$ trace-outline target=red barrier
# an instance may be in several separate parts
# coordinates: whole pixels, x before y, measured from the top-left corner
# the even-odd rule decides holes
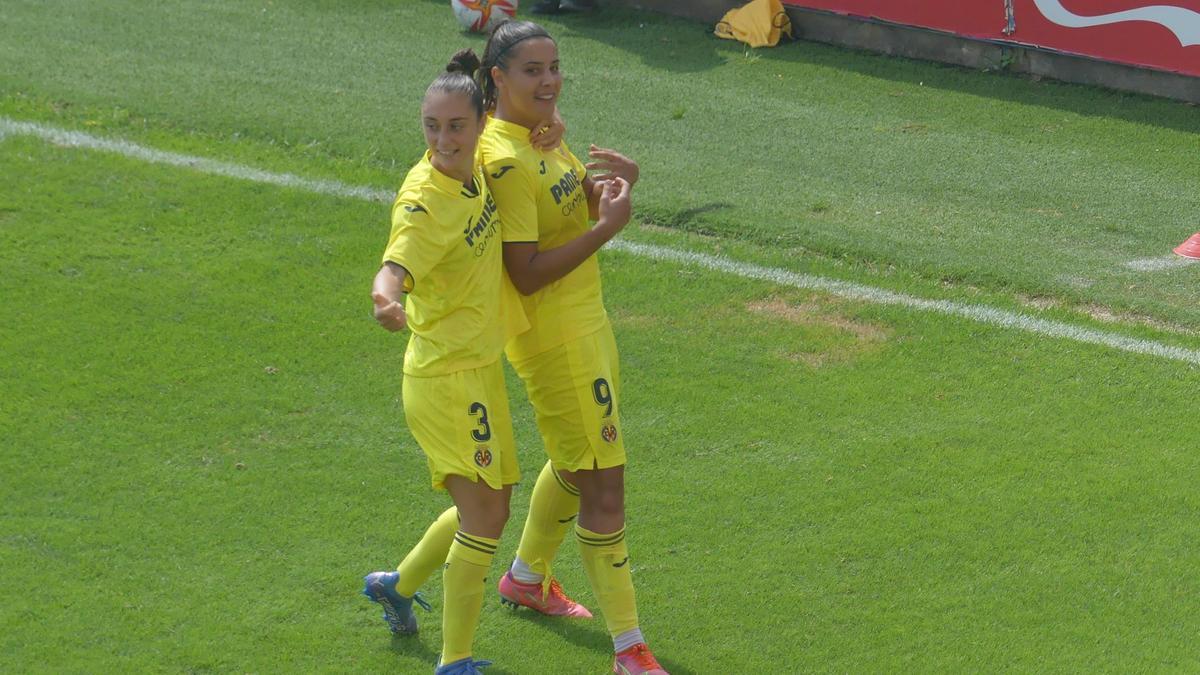
[[[1131,65],[1200,76],[1200,0],[923,0],[919,2],[896,0],[783,0],[784,4],[951,32],[966,37],[1001,41],[1043,48]]]

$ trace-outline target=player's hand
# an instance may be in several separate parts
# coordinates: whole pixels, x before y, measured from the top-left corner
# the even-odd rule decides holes
[[[640,172],[639,167],[636,162],[624,155],[612,149],[601,148],[592,143],[589,150],[589,154],[594,160],[585,165],[589,171],[599,170],[607,172],[593,177],[598,181],[606,181],[616,177],[624,179],[631,187],[637,182]]]
[[[599,184],[603,186],[598,209],[599,215],[595,228],[601,231],[609,239],[616,235],[630,220],[631,214],[630,184],[621,177],[615,177]]]
[[[397,332],[405,329],[407,324],[406,315],[402,304],[390,299],[378,292],[373,292],[372,297],[374,305],[373,315],[376,320],[381,326],[392,332]]]
[[[566,126],[557,109],[555,109],[553,117],[549,120],[542,121],[535,125],[530,134],[530,143],[537,149],[543,151],[553,150],[559,146],[566,132]]]

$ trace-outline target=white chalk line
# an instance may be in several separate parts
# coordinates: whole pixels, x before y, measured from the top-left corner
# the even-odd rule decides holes
[[[746,278],[771,282],[802,289],[820,291],[839,297],[876,304],[898,306],[965,318],[977,322],[1136,353],[1150,355],[1200,365],[1200,351],[1047,319],[981,305],[975,305],[946,300],[932,300],[866,285],[739,262],[723,257],[625,241],[614,241],[610,247],[645,257],[723,272]]]
[[[633,255],[808,290],[813,290],[848,299],[882,305],[896,306],[963,318],[975,322],[1134,353],[1200,365],[1200,351],[1000,309],[945,300],[932,300],[862,284],[735,261],[731,258],[615,239],[608,247]],[[39,137],[58,145],[110,152],[149,162],[187,168],[205,173],[269,184],[327,195],[388,203],[394,198],[395,191],[349,185],[334,181],[305,179],[291,174],[270,172],[225,162],[156,150],[124,141],[105,139],[88,134],[0,117],[0,134],[21,134]]]
[[[1147,272],[1153,272],[1180,268],[1185,267],[1195,262],[1195,261],[1172,254],[1155,258],[1134,259],[1125,263],[1125,267],[1134,271]]]
[[[337,181],[307,179],[288,173],[277,173],[205,158],[162,151],[124,141],[107,139],[84,133],[0,117],[0,134],[10,133],[35,136],[59,146],[105,151],[148,162],[188,168],[205,173],[235,178],[327,195],[389,203],[395,198],[395,191],[348,185]]]

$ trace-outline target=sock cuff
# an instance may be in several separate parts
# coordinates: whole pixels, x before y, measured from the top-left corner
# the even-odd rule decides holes
[[[614,533],[602,534],[593,532],[577,524],[575,527],[576,536],[581,544],[592,546],[610,546],[619,544],[623,542],[625,537],[625,529],[623,528]]]
[[[573,496],[579,497],[580,493],[577,487],[566,481],[549,462],[546,466],[558,484],[564,491]]]
[[[455,537],[449,551],[449,557],[457,558],[477,565],[490,566],[493,557],[498,547],[499,540],[464,533],[460,530],[455,533]]]

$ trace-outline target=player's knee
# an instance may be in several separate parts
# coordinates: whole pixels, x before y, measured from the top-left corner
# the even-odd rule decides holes
[[[587,499],[581,500],[580,511],[594,517],[608,519],[624,515],[623,491],[613,490],[603,490],[587,495]]]
[[[502,502],[495,505],[485,513],[485,517],[488,519],[488,523],[498,529],[502,529],[506,523],[510,516],[510,508],[508,502]]]
[[[464,516],[461,526],[464,531],[495,538],[499,538],[509,517],[509,509],[507,504],[494,504],[470,514],[469,518]]]

